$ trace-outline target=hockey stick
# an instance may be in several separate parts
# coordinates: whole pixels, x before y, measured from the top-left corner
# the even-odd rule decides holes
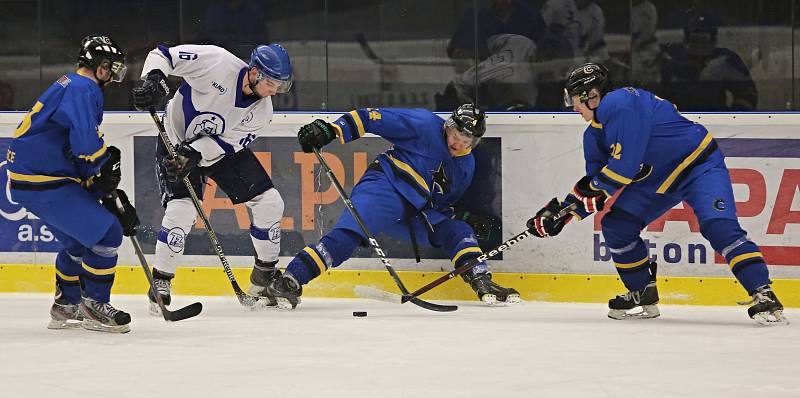
[[[202,309],[202,303],[196,302],[172,312],[166,308],[160,294],[158,294],[153,277],[136,235],[129,236],[147,279],[150,287],[154,293],[158,305],[161,311],[162,315],[166,321],[174,322],[193,317],[201,313]],[[124,212],[124,208],[115,190],[109,195],[116,205],[117,209],[121,212]]]
[[[401,300],[402,303],[412,300],[441,284],[453,278],[470,270],[482,262],[494,257],[519,242],[529,237],[534,236],[529,230],[525,230],[504,242],[488,252],[483,254],[435,280],[409,294],[404,294]],[[570,212],[576,209],[577,205],[573,203],[559,211],[554,217],[554,219],[560,219],[564,217]]]
[[[344,191],[338,180],[325,160],[321,155],[317,147],[312,147],[317,158],[331,182],[334,186],[353,217],[366,236],[370,244],[404,296],[409,294],[409,292],[401,280],[378,243],[369,231],[348,196]],[[407,300],[423,308],[434,311],[443,312],[451,312],[457,310],[458,306],[436,304],[428,302],[412,297]]]
[[[237,282],[214,230],[211,226],[209,221],[203,210],[197,195],[187,175],[182,180],[189,194],[197,213],[200,217],[205,227],[212,246],[221,262],[224,270],[240,303],[244,306],[251,307],[255,306],[258,302],[259,298],[247,294],[242,290]],[[173,159],[177,158],[176,151],[168,137],[163,124],[157,115],[154,109],[150,109],[151,116],[158,128],[160,137],[167,149],[169,156]]]

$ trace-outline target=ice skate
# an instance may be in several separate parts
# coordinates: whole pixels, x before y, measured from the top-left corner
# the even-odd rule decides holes
[[[170,305],[171,301],[171,296],[170,292],[171,286],[171,281],[174,277],[174,275],[159,271],[159,270],[153,267],[152,272],[155,288],[161,298],[163,304],[166,306]],[[150,304],[150,314],[157,316],[161,316],[161,310],[156,300],[155,295],[151,287],[148,291],[148,296]]]
[[[474,273],[470,271],[461,275],[464,280],[469,284],[480,300],[490,306],[499,303],[503,303],[512,304],[520,302],[520,295],[515,289],[503,287],[491,280],[492,275],[488,272],[480,273]]]
[[[272,280],[267,288],[267,294],[271,296],[276,300],[276,304],[279,309],[286,310],[293,310],[301,301],[300,297],[302,294],[302,287],[290,273],[287,273],[282,276]]]
[[[57,289],[55,301],[50,310],[51,320],[47,327],[49,329],[70,329],[79,328],[83,320],[83,316],[79,309],[79,304],[71,304],[66,299],[61,296],[61,292]]]
[[[272,262],[266,262],[256,259],[255,264],[250,276],[251,285],[248,292],[251,296],[267,298],[266,307],[273,307],[277,306],[277,302],[274,296],[268,294],[268,287],[272,281],[281,278],[281,272],[275,267],[278,261]]]
[[[752,300],[745,302],[739,302],[740,306],[754,304],[748,308],[748,315],[759,324],[767,326],[788,325],[789,321],[783,315],[783,306],[777,298],[774,292],[768,284],[757,289],[752,296]]]
[[[126,333],[130,331],[129,325],[131,318],[129,314],[123,311],[116,309],[108,303],[102,303],[90,298],[83,297],[80,306],[80,311],[84,318],[81,326],[88,330],[116,333]]]
[[[608,317],[619,320],[636,319],[645,319],[658,317],[660,314],[657,305],[659,299],[656,282],[651,280],[643,289],[635,291],[630,291],[623,295],[619,295],[609,300],[609,310]]]

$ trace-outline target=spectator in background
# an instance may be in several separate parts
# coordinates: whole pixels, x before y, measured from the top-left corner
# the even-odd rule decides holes
[[[493,0],[490,8],[469,9],[461,19],[448,45],[447,54],[453,61],[456,75],[441,94],[436,94],[436,110],[451,110],[463,103],[475,101],[475,96],[485,110],[530,110],[536,102],[537,93],[535,84],[536,76],[530,66],[537,48],[537,42],[545,33],[545,24],[540,13],[528,4],[520,0]],[[477,32],[474,26],[477,17]],[[478,44],[476,52],[475,40]]]
[[[631,77],[635,86],[653,90],[660,80],[658,64],[658,56],[660,52],[656,31],[658,20],[658,14],[655,6],[650,0],[633,0],[631,11],[631,53],[632,66]]]
[[[604,40],[605,24],[605,17],[602,9],[592,0],[575,0],[577,10],[575,17],[579,27],[579,39],[577,51],[586,61],[599,62],[605,62],[610,58],[607,46]]]
[[[756,109],[758,96],[757,90],[746,65],[736,53],[726,48],[717,47],[718,23],[710,16],[690,11],[688,20],[685,26],[683,43],[675,43],[664,46],[660,58],[661,80],[661,92],[664,97],[672,102],[682,111],[748,111]]]

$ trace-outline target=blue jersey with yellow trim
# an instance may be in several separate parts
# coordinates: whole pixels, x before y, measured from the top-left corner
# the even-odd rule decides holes
[[[474,173],[475,161],[470,149],[456,156],[450,154],[444,133],[445,120],[426,109],[378,109],[372,108],[351,111],[337,119],[333,124],[342,143],[349,142],[361,137],[367,132],[383,137],[392,143],[393,147],[376,157],[382,169],[395,189],[418,210],[427,208],[444,209],[461,198],[471,183]]]
[[[603,97],[595,113],[595,119],[585,131],[583,141],[587,175],[594,177],[591,183],[592,188],[604,191],[610,196],[623,186],[634,184],[640,188],[662,194],[672,191],[695,175],[699,175],[714,166],[724,162],[724,157],[706,128],[683,117],[670,102],[642,89],[627,87],[612,91]]]
[[[68,73],[60,78],[39,97],[29,113],[23,119],[14,133],[7,155],[10,181],[21,184],[37,185],[43,188],[50,184],[62,184],[70,180],[80,182],[98,173],[101,165],[107,158],[107,151],[99,129],[103,116],[103,92],[95,81],[75,73]]]

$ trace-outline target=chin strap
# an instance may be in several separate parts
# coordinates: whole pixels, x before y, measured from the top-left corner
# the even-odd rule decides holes
[[[248,86],[252,92],[251,96],[252,95],[253,95],[259,98],[263,98],[262,96],[257,93],[256,88],[255,86],[259,83],[257,81],[256,84],[253,84],[251,79],[250,77],[249,70],[247,76],[248,82]]]

